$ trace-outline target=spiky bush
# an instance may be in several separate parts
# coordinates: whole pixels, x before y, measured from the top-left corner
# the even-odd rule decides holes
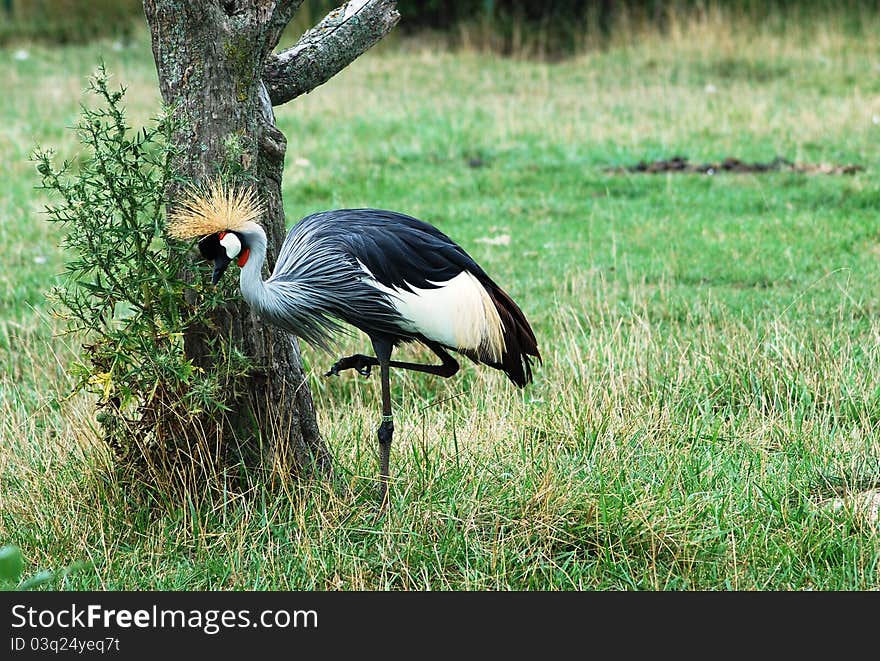
[[[152,484],[169,473],[198,479],[228,463],[228,449],[220,441],[226,400],[247,367],[244,357],[215,337],[210,370],[196,365],[186,356],[184,340],[187,329],[205,323],[205,312],[224,301],[224,290],[200,285],[208,279],[191,273],[190,244],[165,237],[165,198],[170,186],[185,183],[175,181],[172,166],[174,151],[170,137],[175,128],[168,113],[154,119],[149,125],[135,130],[126,121],[123,103],[125,88],[112,90],[103,64],[89,81],[89,91],[97,100],[94,109],[83,105],[75,130],[83,152],[55,168],[52,149],[36,148],[34,157],[42,188],[59,201],[46,207],[47,219],[63,228],[61,243],[67,257],[61,282],[49,292],[55,313],[64,319],[68,333],[76,334],[82,344],[81,359],[72,366],[77,391],[85,390],[96,397],[97,417],[104,437],[124,465],[136,467],[135,475]]]

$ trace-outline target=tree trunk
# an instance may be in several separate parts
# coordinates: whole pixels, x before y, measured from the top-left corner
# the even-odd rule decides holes
[[[297,58],[272,55],[282,32],[303,0],[144,0],[144,10],[150,30],[162,99],[183,122],[174,142],[179,151],[176,172],[188,181],[200,182],[222,171],[256,187],[267,209],[262,221],[268,240],[265,276],[271,271],[286,232],[281,192],[286,139],[276,127],[272,105],[282,103],[323,83],[386,34],[399,19],[392,0],[355,0],[331,13],[290,50],[303,56]],[[298,344],[293,337],[262,322],[241,299],[216,312],[208,328],[192,328],[184,338],[187,355],[206,370],[210,336],[225,332],[231,343],[251,359],[254,369],[248,377],[248,395],[228,401],[231,409],[230,430],[237,440],[259,451],[265,469],[288,471],[327,471],[330,461],[318,430],[312,397],[303,372]],[[296,90],[273,100],[263,82],[268,77],[277,85]],[[330,49],[334,58],[308,57],[309,53],[324,53]]]

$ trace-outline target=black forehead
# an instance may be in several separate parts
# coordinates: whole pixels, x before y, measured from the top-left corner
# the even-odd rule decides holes
[[[222,245],[220,244],[219,233],[215,233],[201,239],[198,243],[198,248],[203,258],[207,260],[212,260],[221,255],[225,255],[225,251]]]
[[[220,256],[226,256],[226,251],[220,242],[220,233],[215,233],[201,239],[198,243],[198,248],[203,258],[207,260],[213,260]],[[245,246],[245,241],[242,235],[238,232],[225,232],[234,234],[238,237],[240,242],[243,247]]]

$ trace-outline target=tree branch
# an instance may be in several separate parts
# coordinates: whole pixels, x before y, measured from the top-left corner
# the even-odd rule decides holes
[[[263,66],[263,78],[273,105],[281,105],[321,85],[374,45],[394,27],[400,18],[396,8],[396,0],[351,0],[347,4],[332,11],[317,25],[304,33],[296,45],[279,53],[270,55]]]
[[[283,32],[299,8],[303,4],[304,0],[278,0],[276,4],[268,26],[264,52],[267,54],[274,50],[278,43]]]

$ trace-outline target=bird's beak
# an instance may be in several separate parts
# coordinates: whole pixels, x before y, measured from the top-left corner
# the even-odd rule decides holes
[[[212,284],[216,285],[219,281],[231,262],[232,260],[224,253],[222,253],[214,259],[214,268],[212,276]]]

